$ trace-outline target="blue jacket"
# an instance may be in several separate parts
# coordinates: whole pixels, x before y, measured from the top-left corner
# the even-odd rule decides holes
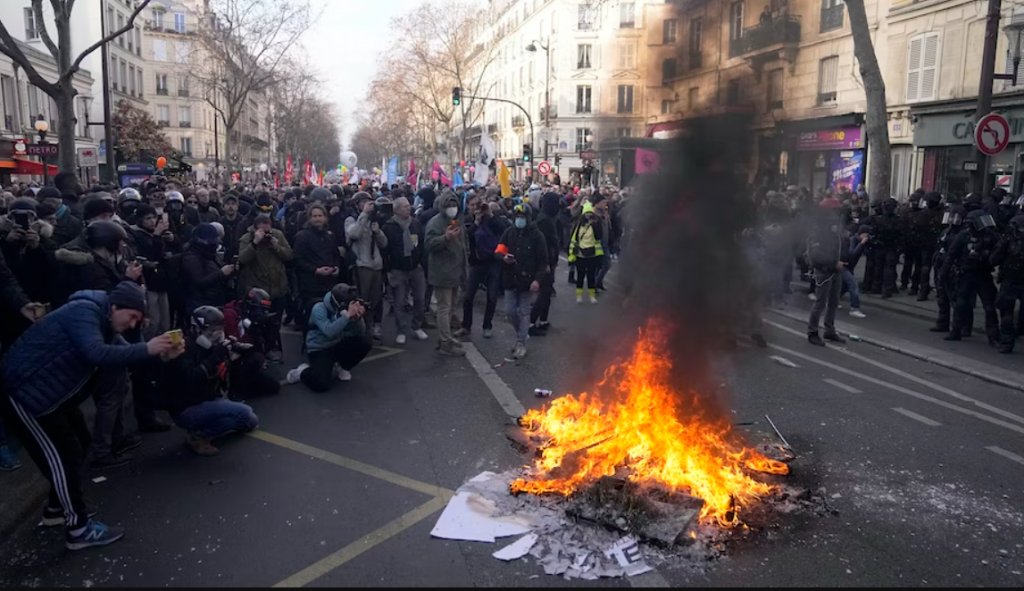
[[[62,404],[78,394],[99,367],[116,367],[147,360],[149,357],[145,343],[129,344],[119,335],[113,334],[109,319],[110,307],[107,292],[87,290],[73,293],[66,304],[41,319],[22,334],[5,356],[0,371],[9,396],[28,412],[37,417],[51,413]]]
[[[310,314],[306,343],[307,353],[325,350],[337,345],[345,337],[362,335],[365,326],[363,322],[357,321],[349,321],[346,311],[339,311],[334,309],[331,303],[331,293],[327,292],[322,301],[315,304]]]

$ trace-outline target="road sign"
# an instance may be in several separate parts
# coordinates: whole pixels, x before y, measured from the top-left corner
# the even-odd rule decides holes
[[[98,166],[98,153],[96,148],[77,148],[78,162],[79,167],[89,167]]]
[[[57,156],[59,153],[59,146],[56,144],[51,144],[47,143],[45,144],[35,143],[26,145],[26,154],[34,156]]]
[[[1007,147],[1011,135],[1009,123],[1006,118],[997,113],[989,113],[981,118],[976,125],[974,135],[975,144],[980,152],[989,156],[997,155]]]
[[[551,165],[547,161],[543,161],[538,164],[537,168],[538,172],[542,175],[548,175],[551,171]]]

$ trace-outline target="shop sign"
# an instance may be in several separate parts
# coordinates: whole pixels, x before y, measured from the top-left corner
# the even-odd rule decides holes
[[[831,185],[834,190],[840,190],[855,191],[858,186],[863,183],[864,167],[864,155],[863,151],[855,151],[848,157],[843,156],[842,153],[833,155],[830,165],[831,179]]]
[[[974,171],[978,170],[979,166],[978,161],[964,161],[963,164],[963,171]]]
[[[971,112],[959,112],[930,115],[918,115],[918,120],[914,127],[914,144],[919,147],[938,146],[975,145],[975,114]],[[1016,109],[1005,109],[1000,112],[1009,126],[1009,134],[1008,143],[1024,142],[1024,110]]]
[[[827,150],[846,150],[863,148],[863,140],[861,127],[846,127],[838,129],[823,130],[800,133],[797,138],[797,150],[802,151]]]

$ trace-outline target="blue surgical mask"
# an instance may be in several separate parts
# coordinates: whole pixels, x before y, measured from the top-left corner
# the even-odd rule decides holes
[[[514,223],[516,228],[520,229],[524,229],[525,228],[527,224],[527,220],[524,218],[520,217],[515,219]]]

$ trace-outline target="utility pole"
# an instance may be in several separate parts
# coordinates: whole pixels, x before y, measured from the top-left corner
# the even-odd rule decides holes
[[[110,64],[108,43],[103,44],[101,48],[102,71],[102,82],[104,121],[104,136],[106,163],[104,182],[115,183],[117,167],[112,129],[112,116],[109,75]],[[100,1],[101,38],[105,38],[107,34],[106,11],[107,0]]]

